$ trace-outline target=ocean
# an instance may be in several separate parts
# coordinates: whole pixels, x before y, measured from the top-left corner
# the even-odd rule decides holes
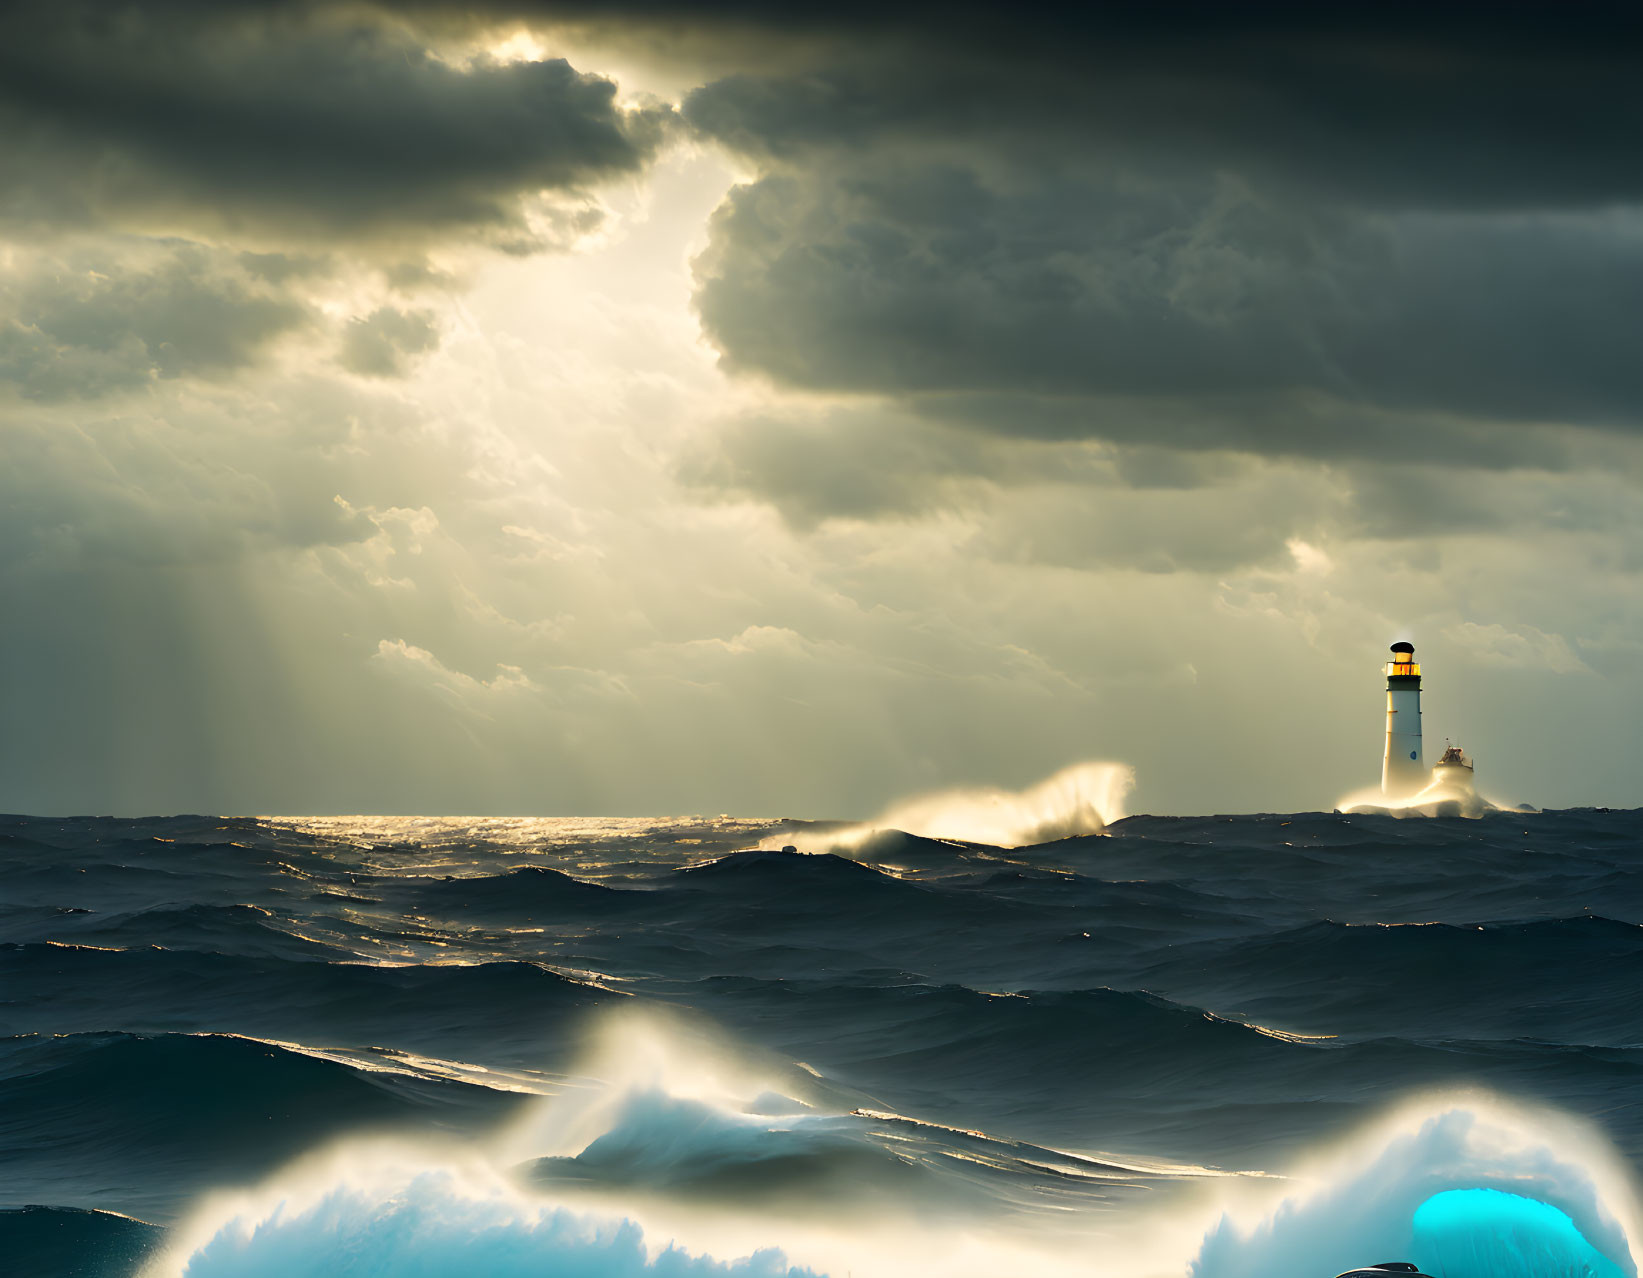
[[[10,1275],[650,1276],[1046,1275],[1328,1278],[1351,1267],[1405,1259],[1442,1278],[1637,1274],[1643,1134],[1643,812],[1588,809],[1447,819],[1345,813],[1125,818],[1097,834],[1012,849],[883,831],[830,855],[832,826],[742,819],[0,818],[0,1270]]]

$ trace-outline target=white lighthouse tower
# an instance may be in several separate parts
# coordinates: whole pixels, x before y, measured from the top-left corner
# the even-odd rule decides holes
[[[1391,644],[1392,660],[1386,664],[1387,692],[1386,743],[1383,767],[1382,792],[1388,799],[1410,798],[1425,789],[1428,779],[1423,762],[1420,699],[1420,667],[1415,661],[1413,644],[1406,642]]]

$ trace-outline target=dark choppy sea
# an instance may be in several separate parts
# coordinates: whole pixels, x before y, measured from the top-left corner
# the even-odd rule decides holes
[[[1350,1266],[1406,1258],[1439,1275],[1635,1275],[1643,1140],[1643,812],[1583,810],[1448,820],[1318,814],[1122,820],[1106,834],[1011,850],[884,833],[844,857],[772,850],[827,843],[820,828],[744,820],[0,819],[0,1270],[9,1275],[562,1275],[573,1278],[935,1274],[1327,1278]]]

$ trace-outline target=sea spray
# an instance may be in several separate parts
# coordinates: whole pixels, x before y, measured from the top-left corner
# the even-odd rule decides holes
[[[957,788],[901,800],[873,820],[854,827],[798,838],[806,852],[856,847],[881,830],[897,830],[923,838],[985,844],[1009,848],[1104,833],[1108,825],[1124,817],[1124,801],[1134,784],[1134,769],[1122,763],[1086,762],[1070,766],[1019,792],[995,787]]]

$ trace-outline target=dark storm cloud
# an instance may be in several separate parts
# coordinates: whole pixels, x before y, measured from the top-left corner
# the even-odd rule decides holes
[[[450,64],[403,30],[336,11],[70,4],[9,6],[0,11],[0,216],[31,223],[161,222],[264,235],[475,233],[514,249],[536,247],[542,238],[525,220],[520,201],[541,191],[579,194],[589,183],[640,170],[660,143],[669,117],[666,109],[623,110],[610,80],[580,73],[563,61]]]
[[[225,14],[243,15],[260,38],[352,20],[359,30],[390,28],[436,41],[520,23],[626,49],[699,78],[685,110],[699,128],[751,154],[791,158],[822,147],[858,149],[891,137],[1037,140],[1045,152],[1170,153],[1191,167],[1226,167],[1371,199],[1557,205],[1633,199],[1643,191],[1643,169],[1634,160],[1643,115],[1637,85],[1643,54],[1643,10],[1624,4],[1213,3],[1020,3],[761,3],[756,0],[369,0],[341,6],[308,0],[255,0],[239,5],[157,0],[136,10],[99,6],[119,19],[92,26],[101,31],[151,26],[183,32],[223,27]]]
[[[904,412],[993,434],[1337,458],[1419,445],[1427,457],[1486,467],[1569,465],[1569,449],[1544,424],[1631,428],[1643,420],[1643,362],[1635,358],[1643,306],[1643,19],[1633,7],[1218,4],[1081,6],[956,4],[546,3],[504,0],[458,5],[389,0],[353,11],[388,16],[422,40],[524,24],[593,37],[700,75],[682,110],[695,130],[751,159],[758,173],[726,199],[699,267],[698,309],[728,368],[799,388],[890,396]],[[781,489],[801,520],[826,510],[908,511],[928,501],[878,467],[873,483],[824,483],[829,471],[796,462],[799,436],[788,432],[763,451],[741,437],[727,487]],[[268,2],[261,13],[309,16],[319,7]]]
[[[523,251],[577,233],[598,216],[575,198],[593,181],[639,170],[659,147],[672,113],[619,108],[613,83],[557,62],[503,64],[461,57],[514,22],[605,41],[697,75],[682,112],[694,129],[750,159],[756,176],[726,198],[699,266],[698,310],[728,369],[807,389],[887,396],[902,412],[995,435],[1338,457],[1407,446],[1415,432],[1430,455],[1491,466],[1562,464],[1566,450],[1548,435],[1499,423],[1634,426],[1643,418],[1643,362],[1635,358],[1643,309],[1642,19],[1622,6],[1176,5],[1029,6],[697,3],[378,2],[339,6],[284,0],[229,6],[175,1],[141,6],[9,6],[0,15],[1,206],[15,217],[195,219],[248,236],[476,237]],[[395,373],[431,335],[388,307],[348,328],[338,358],[357,373]],[[840,484],[817,508],[919,506],[902,488],[851,495]],[[789,439],[733,482],[786,484]],[[557,227],[524,216],[531,193],[568,193]]]
[[[1234,170],[1258,181],[1384,206],[1555,207],[1637,199],[1643,192],[1643,168],[1634,162],[1643,115],[1635,80],[1643,64],[1636,48],[1489,46],[1447,31],[1423,41],[1417,29],[1402,34],[1314,31],[1299,25],[1292,31],[1235,30],[1214,43],[1187,27],[1176,41],[1127,42],[1121,38],[1025,49],[1006,37],[997,45],[954,46],[937,37],[921,49],[870,47],[835,64],[784,76],[738,73],[705,85],[687,98],[685,113],[695,126],[750,155],[787,162],[837,148],[854,150],[889,140],[1010,144],[1049,163],[1092,156],[1114,165],[1166,157],[1186,170]]]
[[[1517,6],[1465,15],[1400,7],[1189,7],[1180,25],[1120,5],[1055,24],[1013,20],[991,29],[963,5],[918,47],[889,38],[817,48],[814,66],[728,75],[690,94],[684,113],[697,128],[750,158],[760,172],[726,199],[698,268],[700,313],[728,368],[806,389],[884,394],[923,414],[1005,436],[1082,438],[1331,457],[1419,447],[1424,455],[1484,466],[1563,464],[1568,450],[1534,426],[1573,424],[1632,430],[1643,423],[1643,164],[1643,69],[1636,14]]]
[[[792,386],[943,396],[958,417],[982,415],[959,395],[1052,397],[1052,433],[1174,439],[1188,447],[1266,440],[1286,451],[1335,453],[1385,445],[1350,408],[1476,418],[1634,426],[1643,412],[1643,230],[1624,214],[1377,214],[1281,206],[1237,179],[1163,180],[1136,174],[1097,177],[1015,171],[986,177],[967,167],[884,162],[769,176],[733,192],[716,218],[712,248],[700,263],[700,313],[733,369],[761,372]],[[999,432],[1034,434],[1046,429],[1041,404],[992,401],[985,416]],[[1185,399],[1198,406],[1188,413],[1161,402]]]

